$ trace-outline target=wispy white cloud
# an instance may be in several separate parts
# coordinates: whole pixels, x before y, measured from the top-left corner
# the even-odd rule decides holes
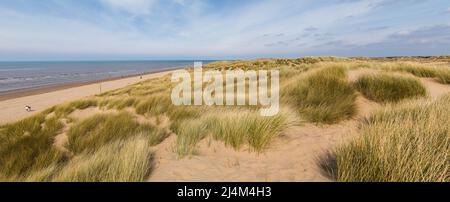
[[[148,14],[150,13],[152,8],[157,1],[155,0],[101,0],[102,3],[109,7],[114,9],[121,10],[137,15]]]
[[[98,0],[98,6],[90,7],[75,1],[64,1],[64,8],[78,11],[64,13],[30,12],[12,7],[0,6],[0,27],[8,27],[0,30],[0,61],[5,53],[23,53],[53,55],[97,55],[108,56],[127,55],[143,57],[169,57],[176,58],[185,57],[220,58],[229,56],[244,57],[295,56],[317,53],[327,53],[337,55],[350,52],[340,52],[347,47],[366,47],[388,41],[395,44],[395,40],[401,40],[392,36],[421,29],[425,26],[448,24],[450,16],[442,13],[443,6],[437,6],[431,3],[423,2],[417,6],[399,3],[389,4],[389,0],[336,1],[332,3],[317,1],[280,0],[276,1],[246,1],[242,6],[232,2],[185,0],[162,1],[154,0]],[[433,32],[427,32],[428,36],[420,37],[421,42],[434,37]],[[442,16],[432,16],[432,12],[422,12],[423,7],[428,11],[433,9]],[[355,54],[361,54],[355,50]]]

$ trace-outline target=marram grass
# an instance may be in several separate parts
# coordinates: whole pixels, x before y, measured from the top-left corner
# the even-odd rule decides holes
[[[437,71],[436,77],[437,81],[443,84],[450,84],[450,68],[442,68]]]
[[[91,152],[84,152],[74,158],[50,179],[51,181],[86,182],[134,182],[145,181],[152,169],[152,154],[151,145],[146,136],[139,135],[126,139],[120,139],[106,144],[98,148]]]
[[[305,78],[301,78],[296,84],[295,88],[290,91],[289,95],[292,99],[293,104],[297,107],[302,117],[312,122],[332,124],[352,117],[357,112],[356,103],[356,93],[352,86],[346,79],[346,70],[342,67],[336,66],[338,67],[331,66],[312,73]]]
[[[421,97],[426,96],[427,92],[425,88],[419,80],[413,77],[409,76],[398,75],[378,74],[361,75],[355,83],[356,88],[366,97],[377,102],[396,102],[400,101],[404,99]]]
[[[266,117],[260,116],[259,111],[255,110],[241,111],[224,111],[219,109],[214,113],[208,114],[198,119],[185,120],[181,123],[179,128],[175,131],[177,135],[177,142],[174,150],[180,157],[195,154],[196,150],[196,145],[204,138],[208,135],[217,140],[222,141],[227,145],[236,149],[240,149],[242,146],[246,145],[253,150],[257,152],[262,152],[268,148],[273,138],[280,134],[286,128],[295,123],[291,115],[282,111],[277,115],[270,117]]]
[[[107,143],[123,139],[139,134],[145,135],[151,142],[149,141],[151,145],[157,144],[163,140],[166,135],[160,131],[156,127],[146,124],[139,124],[131,114],[124,112],[117,114],[103,114],[95,115],[75,124],[68,132],[69,142],[66,148],[75,153],[79,153],[96,149]]]
[[[395,105],[388,106],[376,112],[362,125],[361,131],[361,136],[351,142],[340,147],[335,151],[336,159],[336,163],[335,176],[338,181],[399,182],[450,182],[450,94],[449,94],[435,101],[411,101]]]
[[[2,126],[0,130],[0,181],[6,181],[18,179],[22,176],[41,169],[64,160],[64,155],[53,147],[53,139],[62,128],[62,124],[55,118],[46,119],[42,114],[39,114],[15,123]]]

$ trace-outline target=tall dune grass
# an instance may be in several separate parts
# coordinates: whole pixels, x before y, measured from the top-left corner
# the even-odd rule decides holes
[[[161,95],[159,94],[154,96],[148,97],[139,102],[136,107],[136,113],[141,114],[153,115],[153,116],[162,114],[163,113],[168,111],[168,110],[170,106],[171,108],[172,104],[169,94],[163,94]]]
[[[450,182],[450,94],[449,94],[436,101],[415,101],[387,107],[373,114],[362,126],[362,136],[356,139],[350,143],[337,149],[336,154],[336,177],[338,181],[417,181]]]
[[[81,110],[85,109],[89,107],[97,106],[98,103],[97,100],[93,99],[81,99],[83,100],[78,100],[63,104],[53,107],[47,110],[47,114],[48,113],[54,112],[57,117],[65,117],[77,109]]]
[[[174,148],[174,152],[180,157],[188,156],[196,154],[196,145],[204,138],[205,138],[208,132],[207,130],[207,126],[205,123],[205,119],[191,119],[182,121],[180,125],[176,128],[175,132],[177,135],[177,139],[176,144]]]
[[[52,181],[86,182],[134,182],[145,181],[149,174],[152,168],[152,151],[150,147],[151,145],[146,136],[138,136],[140,135],[127,139],[123,139],[111,142],[101,147],[96,148],[94,152],[84,152],[77,156],[61,169],[62,170],[53,176]]]
[[[269,117],[260,116],[259,112],[250,110],[244,111],[227,111],[217,110],[216,113],[206,115],[198,119],[189,120],[183,121],[179,128],[175,131],[177,135],[177,141],[175,149],[176,153],[180,156],[190,155],[194,154],[197,143],[208,135],[211,135],[214,139],[222,141],[227,145],[239,150],[243,145],[247,145],[256,152],[261,152],[268,148],[272,139],[281,133],[282,131],[295,122],[291,116],[286,113],[282,112],[275,116]]]
[[[429,66],[417,63],[413,63],[409,62],[410,63],[397,63],[394,67],[393,65],[393,70],[407,72],[419,77],[435,77],[436,75],[436,70],[438,70],[434,67]]]
[[[64,157],[62,153],[52,147],[54,136],[62,129],[62,125],[57,118],[46,119],[41,113],[37,115],[23,120],[13,124],[8,124],[1,127],[0,132],[0,178],[5,178],[0,180],[17,179],[34,171],[45,168],[64,159]]]
[[[140,125],[131,114],[123,112],[119,114],[103,114],[95,115],[80,122],[74,125],[68,132],[69,142],[67,146],[69,150],[75,153],[80,153],[86,150],[94,150],[101,147],[103,145],[118,140],[125,139],[134,135],[143,134],[147,137],[151,145],[161,142],[165,135],[155,127],[150,125]]]
[[[439,70],[438,69],[436,76],[437,81],[443,84],[450,84],[450,68],[443,68]]]
[[[56,116],[46,119],[44,115],[40,114],[13,124],[8,124],[1,127],[0,134],[2,145],[0,149],[0,181],[143,181],[151,169],[151,146],[159,143],[167,136],[152,125],[144,124],[138,124],[130,114],[124,113],[118,114],[102,114],[93,116],[75,124],[68,132],[69,142],[67,146],[75,155],[70,159],[60,151],[53,146],[54,138],[61,130],[63,125]]]
[[[356,92],[346,79],[346,72],[344,68],[339,66],[335,67],[331,66],[332,67],[325,68],[313,73],[305,78],[298,81],[295,88],[289,93],[293,100],[295,106],[296,106],[303,117],[310,121],[318,123],[335,123],[341,120],[347,119],[353,116],[357,111],[355,102],[356,98]]]
[[[272,139],[281,133],[290,123],[288,115],[281,112],[275,116],[269,117],[264,117],[259,115],[258,111],[244,111],[239,113],[233,112],[225,112],[218,116],[210,117],[208,120],[207,126],[212,135],[215,139],[224,141],[226,145],[229,145],[238,150],[242,145],[246,144],[256,151],[260,152],[268,148]]]
[[[170,119],[171,123],[170,128],[174,131],[178,130],[181,124],[182,126],[184,120],[193,119],[199,118],[205,111],[202,107],[196,106],[171,106],[167,112],[166,112]]]
[[[132,97],[128,98],[122,98],[118,97],[120,98],[108,99],[106,99],[99,102],[99,107],[104,107],[108,109],[114,109],[121,110],[125,108],[134,106],[138,101],[137,99]]]
[[[427,92],[425,88],[420,81],[412,77],[408,76],[397,75],[377,74],[369,74],[367,75],[363,75],[359,77],[355,84],[356,88],[365,96],[370,99],[379,102],[397,102],[403,99],[421,97],[425,96]]]
[[[447,66],[437,66],[432,64],[428,64],[413,62],[399,62],[395,63],[387,63],[383,65],[381,69],[396,71],[406,72],[418,77],[436,78],[437,81],[444,84],[449,84],[450,82],[450,68]]]

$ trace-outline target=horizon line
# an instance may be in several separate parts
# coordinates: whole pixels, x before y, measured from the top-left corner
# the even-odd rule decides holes
[[[226,61],[247,60],[270,59],[291,59],[311,57],[325,57],[348,58],[356,58],[360,57],[371,58],[411,58],[418,57],[424,58],[431,57],[450,56],[450,54],[442,54],[438,55],[403,55],[381,56],[365,56],[361,55],[349,56],[343,56],[323,55],[317,56],[319,55],[310,56],[288,57],[262,57],[248,58],[218,59],[220,58],[214,59],[60,59],[26,60],[0,60],[0,62],[59,62],[149,62],[156,61],[154,62],[163,61]]]

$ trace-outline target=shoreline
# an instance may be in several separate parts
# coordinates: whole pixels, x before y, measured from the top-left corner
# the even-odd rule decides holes
[[[80,99],[98,94],[100,93],[125,87],[142,81],[167,75],[176,70],[185,68],[189,66],[184,66],[182,67],[174,67],[142,74],[131,76],[115,78],[110,78],[99,81],[93,81],[89,83],[80,83],[43,89],[30,90],[29,92],[16,92],[15,94],[11,93],[10,95],[2,95],[3,100],[0,100],[0,125],[1,125],[17,121],[31,116],[48,108],[62,103]],[[33,111],[28,112],[23,108],[26,106],[31,106]],[[101,83],[101,92],[100,89],[100,85]]]
[[[87,85],[95,84],[129,78],[160,73],[186,68],[188,66],[181,66],[177,67],[172,67],[160,70],[145,72],[138,74],[134,74],[130,75],[113,77],[95,80],[89,81],[72,82],[68,83],[56,84],[51,84],[37,87],[33,87],[21,89],[12,90],[0,92],[0,101],[5,101],[18,98],[30,96],[47,93],[62,90],[79,87]]]

